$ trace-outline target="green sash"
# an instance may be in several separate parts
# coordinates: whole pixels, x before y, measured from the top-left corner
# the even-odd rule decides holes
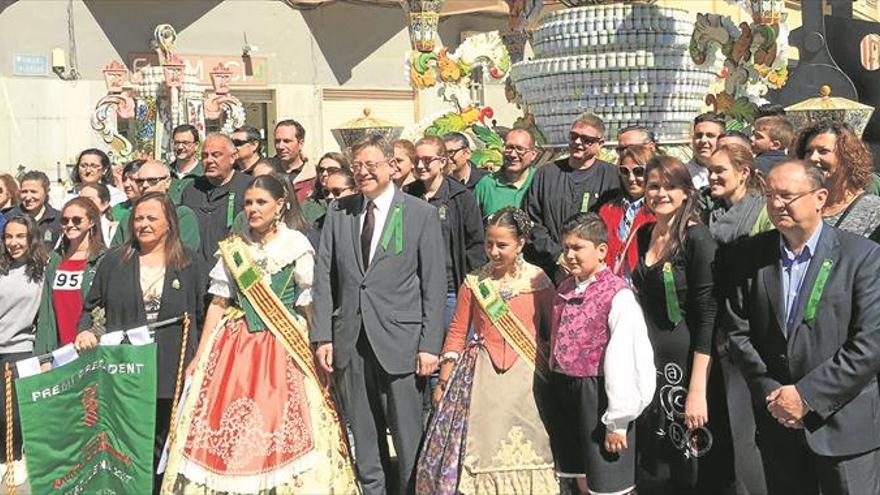
[[[471,291],[481,308],[505,340],[529,366],[533,370],[544,380],[548,375],[547,357],[537,345],[535,340],[509,307],[506,301],[488,280],[480,280],[474,275],[467,275],[465,283]]]
[[[681,312],[680,304],[675,286],[675,280],[671,262],[665,262],[662,267],[664,287],[668,320],[677,326],[683,319]]]
[[[809,324],[814,323],[816,312],[833,265],[833,260],[826,258],[823,261],[816,279],[811,290],[804,316],[804,321]]]

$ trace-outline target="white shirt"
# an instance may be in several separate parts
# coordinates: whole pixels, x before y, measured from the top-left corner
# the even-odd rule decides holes
[[[656,385],[656,372],[652,345],[649,339],[643,313],[631,289],[624,288],[613,297],[608,318],[608,325],[610,336],[606,349],[603,369],[608,406],[601,419],[608,431],[613,431],[625,436],[628,424],[636,419],[652,401]],[[595,276],[577,284],[576,293],[583,293],[591,283],[595,282]]]
[[[374,224],[373,235],[371,240],[369,261],[372,261],[383,233],[383,229],[392,204],[395,192],[395,187],[392,182],[385,189],[376,199],[372,200],[374,205]],[[366,209],[366,202],[371,201],[365,196],[364,210],[360,215],[360,231],[363,232],[363,228]]]
[[[709,185],[709,173],[707,168],[696,162],[697,161],[693,159],[686,163],[686,167],[691,176],[694,187],[699,190]]]

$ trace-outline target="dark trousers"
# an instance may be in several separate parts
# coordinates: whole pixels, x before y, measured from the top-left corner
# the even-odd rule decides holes
[[[382,495],[393,491],[388,488],[392,481],[388,472],[383,466],[380,444],[386,441],[385,431],[386,425],[390,430],[399,468],[397,494],[412,494],[414,468],[423,433],[422,424],[422,397],[417,382],[415,373],[393,375],[387,374],[378,361],[364,332],[361,332],[355,353],[346,367],[334,373],[344,413],[350,424],[354,441],[354,454],[358,477],[365,495]]]
[[[733,457],[736,485],[736,492],[741,495],[759,495],[765,492],[766,486],[763,466],[761,460],[761,455],[756,443],[756,428],[752,405],[751,395],[746,382],[739,368],[734,365],[728,354],[720,354],[717,359],[723,373],[733,450]]]
[[[758,412],[759,446],[762,452],[767,486],[767,494],[772,495],[786,495],[791,494],[810,495],[856,495],[880,493],[880,449],[852,456],[832,457],[817,455],[810,450],[802,430],[787,429],[774,421],[767,413]]]
[[[13,427],[13,460],[20,460],[22,457],[22,442],[21,424],[15,388],[13,385],[12,391]],[[2,374],[3,393],[5,398],[6,383],[5,374],[5,366],[8,362],[13,368],[17,361],[32,357],[34,353],[28,352],[12,353],[0,354],[0,374]],[[7,426],[5,400],[2,403],[2,417],[0,417],[0,433],[5,439],[5,435]],[[0,458],[4,463],[8,462],[5,447],[0,449]],[[5,446],[5,440],[2,444]]]
[[[170,430],[171,420],[170,416],[174,399],[168,399],[158,398],[156,402],[156,409],[153,462],[153,471],[154,488],[153,493],[158,494],[163,480],[163,475],[157,475],[156,470],[164,448],[164,446]]]

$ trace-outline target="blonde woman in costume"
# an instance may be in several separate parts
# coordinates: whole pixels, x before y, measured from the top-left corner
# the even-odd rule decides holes
[[[306,228],[294,199],[284,182],[272,175],[256,178],[245,193],[245,206],[249,227],[243,237],[233,236],[220,243],[219,261],[210,274],[212,302],[206,316],[204,330],[194,364],[190,367],[191,381],[172,440],[162,493],[357,494],[357,489],[342,426],[332,401],[319,381],[308,344],[307,327],[310,314],[314,253],[306,237],[295,228]]]

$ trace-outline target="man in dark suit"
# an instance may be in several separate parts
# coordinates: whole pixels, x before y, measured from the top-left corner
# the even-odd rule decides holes
[[[385,442],[385,425],[390,429],[399,467],[399,494],[412,493],[414,467],[422,435],[422,401],[416,376],[427,377],[436,369],[443,338],[443,311],[446,299],[445,255],[438,211],[428,204],[397,189],[391,181],[393,149],[382,137],[369,137],[351,146],[352,168],[361,193],[336,200],[326,214],[316,266],[313,294],[315,317],[310,336],[319,366],[333,377],[339,391],[343,412],[352,429],[359,480],[366,494],[386,494],[393,482],[383,468],[380,442]]]
[[[750,385],[756,417],[758,443],[765,466],[768,490],[772,494],[880,494],[880,455],[880,398],[876,376],[880,367],[880,245],[834,228],[822,222],[822,210],[828,194],[821,170],[803,161],[786,161],[772,168],[767,179],[768,214],[778,230],[764,233],[742,241],[729,250],[730,259],[722,260],[725,311],[722,316],[731,344],[731,354]]]

